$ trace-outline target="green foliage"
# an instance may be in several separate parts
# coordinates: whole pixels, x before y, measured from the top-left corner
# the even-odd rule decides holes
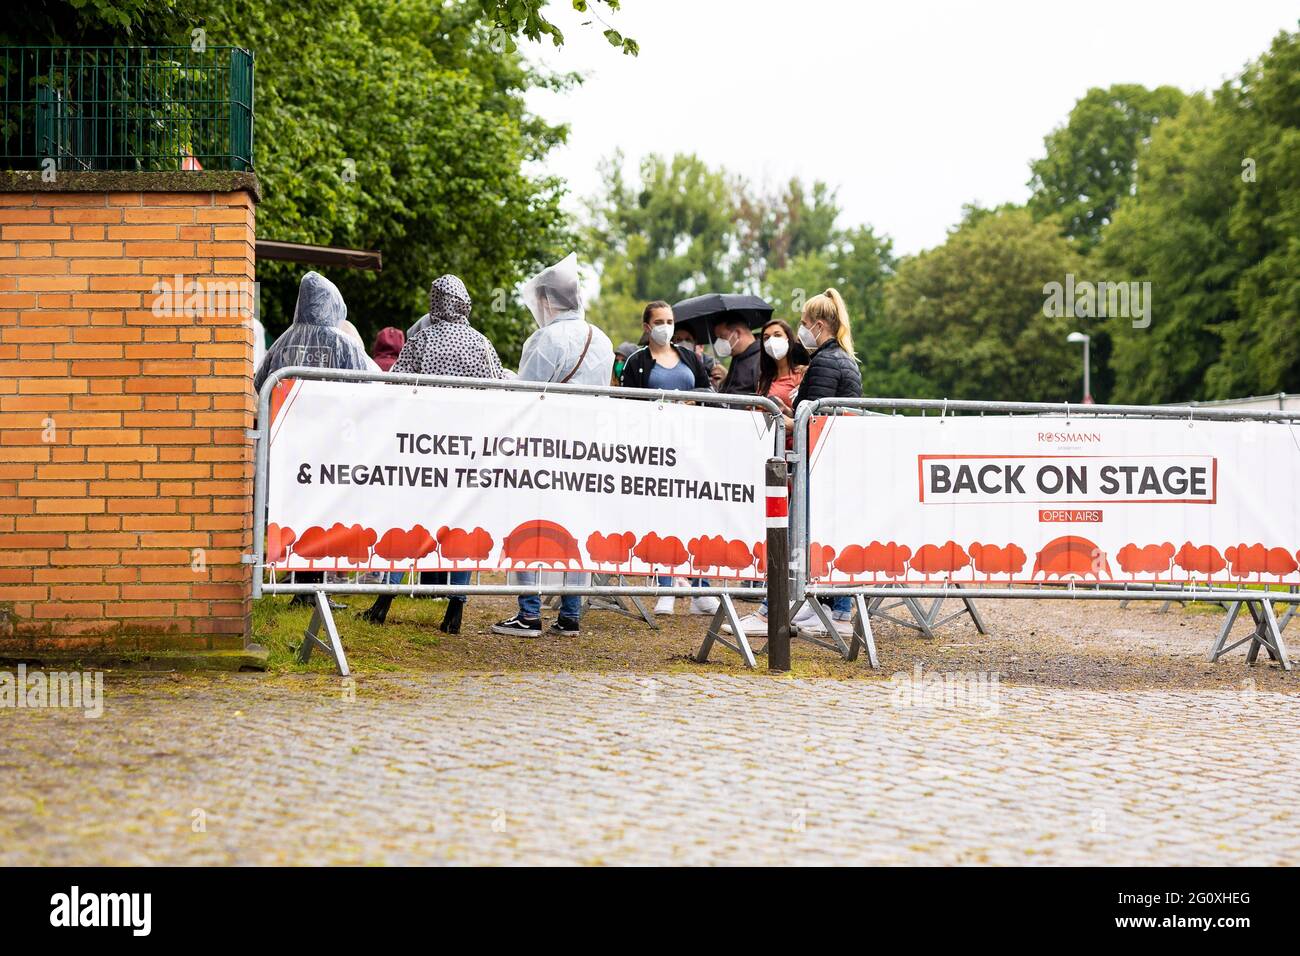
[[[474,320],[511,362],[531,325],[510,289],[534,267],[563,253],[565,245],[558,180],[524,174],[525,164],[543,158],[565,133],[525,113],[521,97],[531,85],[568,83],[532,72],[517,55],[494,52],[487,27],[474,20],[469,9],[431,1],[350,0],[269,6],[256,0],[221,0],[206,19],[209,41],[235,43],[257,50],[256,150],[265,199],[258,209],[259,236],[281,240],[382,250],[385,267],[381,274],[342,269],[325,270],[343,291],[351,318],[367,340],[383,325],[407,326],[426,310],[429,281],[446,271],[461,275],[475,300]],[[302,266],[293,263],[259,263],[265,321],[272,335],[289,321]]]
[[[522,35],[531,40],[539,42],[545,37],[549,37],[556,48],[562,46],[565,38],[558,26],[544,15],[543,9],[549,0],[472,0],[480,12],[483,20],[496,25],[497,40],[505,40],[509,48],[513,50],[513,36]],[[602,19],[598,11],[601,6],[606,7],[612,12],[618,11],[621,5],[620,0],[572,0],[572,8],[579,13],[589,14],[604,27],[602,33],[610,44],[621,49],[624,54],[634,56],[639,53],[639,46],[633,38],[625,37]],[[587,20],[583,25],[590,25],[593,21]]]
[[[144,45],[189,43],[189,30],[197,15],[198,0],[47,0],[43,2],[27,2],[8,4],[0,34],[0,45],[112,45],[127,44]]]
[[[1050,223],[1035,222],[1027,209],[1006,209],[996,212],[978,211],[951,233],[944,245],[904,260],[885,289],[885,310],[899,344],[892,357],[910,369],[920,397],[969,399],[1062,401],[1071,398],[1079,386],[1079,356],[1064,343],[1070,330],[1089,331],[1086,320],[1045,317],[1043,285],[1079,271],[1081,257]]]
[[[1134,84],[1120,84],[1105,89],[1091,88],[1074,106],[1065,125],[1057,128],[1045,138],[1046,156],[1031,163],[1032,177],[1029,184],[1033,192],[1028,207],[1039,217],[1053,216],[1062,223],[1064,233],[1077,240],[1085,251],[1095,245],[1119,201],[1131,192],[1139,151],[1158,122],[1176,116],[1185,96],[1178,88],[1163,86],[1153,90]]]
[[[1137,330],[1124,320],[1112,320],[1117,401],[1170,402],[1300,390],[1300,172],[1294,159],[1300,143],[1300,46],[1296,34],[1282,33],[1262,59],[1210,97],[1190,97],[1177,118],[1161,124],[1140,156],[1136,193],[1121,202],[1099,248],[1101,261],[1119,277],[1152,282],[1153,306],[1151,327]]]
[[[615,339],[639,339],[641,309],[648,300],[663,299],[671,302],[699,292],[732,290],[728,261],[734,234],[734,188],[723,172],[712,170],[694,155],[648,156],[641,164],[639,181],[631,184],[624,178],[621,153],[602,164],[602,191],[598,198],[588,201],[589,220],[584,247],[601,274],[600,295],[591,305],[591,318]]]

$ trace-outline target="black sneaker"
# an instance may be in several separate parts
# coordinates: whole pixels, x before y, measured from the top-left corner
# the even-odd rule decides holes
[[[580,635],[580,624],[578,618],[568,618],[561,616],[551,626],[548,630],[548,634],[555,636],[573,637]]]
[[[526,618],[516,615],[516,616],[491,626],[491,631],[498,634],[518,636],[518,637],[537,638],[542,635],[542,623],[540,618]]]

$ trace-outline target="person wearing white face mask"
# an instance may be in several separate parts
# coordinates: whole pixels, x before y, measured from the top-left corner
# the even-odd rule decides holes
[[[840,293],[835,288],[828,288],[825,292],[809,299],[802,310],[798,333],[800,341],[811,352],[808,367],[790,405],[796,411],[801,403],[824,397],[857,398],[862,397],[862,380],[852,340],[848,313]],[[830,600],[835,628],[844,637],[851,637],[851,598],[837,597]],[[790,622],[801,631],[814,635],[824,633],[824,627],[810,607],[804,607]]]
[[[643,324],[648,344],[634,352],[626,361],[620,380],[621,386],[668,391],[710,390],[709,378],[702,361],[692,347],[672,343],[675,325],[671,306],[662,300],[648,303],[643,312]]]
[[[630,356],[624,367],[620,383],[623,387],[649,389],[656,391],[710,391],[709,378],[702,361],[691,346],[672,342],[675,329],[672,307],[663,300],[648,303],[643,312],[643,323],[648,343]],[[706,596],[691,599],[690,614],[715,614],[719,603],[717,597]],[[675,601],[670,595],[657,600],[654,612],[658,615],[674,614]],[[660,576],[658,582],[661,587],[671,586],[672,576]],[[691,579],[691,585],[696,587],[709,585],[706,579]]]
[[[731,358],[731,363],[726,376],[717,390],[723,394],[757,394],[761,346],[746,323],[737,319],[723,319],[713,323],[712,329],[714,354],[720,359]]]
[[[760,361],[760,371],[758,394],[772,399],[778,403],[787,414],[791,414],[793,394],[801,382],[809,360],[808,352],[802,343],[794,339],[794,334],[789,324],[782,319],[771,319],[763,327],[760,333],[760,339],[763,351]]]

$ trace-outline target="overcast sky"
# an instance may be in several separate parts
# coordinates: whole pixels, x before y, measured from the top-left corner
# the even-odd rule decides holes
[[[940,243],[966,201],[990,205],[1027,198],[1028,161],[1042,153],[1042,140],[1088,88],[1118,83],[1171,84],[1190,91],[1213,88],[1265,50],[1279,29],[1296,29],[1296,0],[1146,2],[1142,0],[1065,2],[942,2],[914,0],[625,0],[621,12],[603,17],[642,46],[639,58],[623,56],[593,27],[582,27],[568,0],[554,0],[549,8],[568,40],[560,51],[525,43],[526,52],[549,66],[586,73],[586,83],[567,94],[532,93],[529,105],[544,118],[571,123],[570,143],[552,156],[547,169],[566,178],[577,197],[591,195],[599,184],[595,164],[621,146],[631,163],[646,152],[691,152],[760,183],[776,186],[792,175],[838,187],[844,227],[865,221],[894,239],[897,252],[912,253]]]

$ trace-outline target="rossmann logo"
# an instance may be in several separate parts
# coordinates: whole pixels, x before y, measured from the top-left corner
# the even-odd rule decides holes
[[[50,925],[56,927],[130,927],[135,937],[148,936],[151,930],[151,893],[82,893],[75,884],[68,893],[56,893],[51,898]]]
[[[1101,433],[1067,432],[1037,432],[1037,439],[1039,443],[1100,443],[1102,439]]]

